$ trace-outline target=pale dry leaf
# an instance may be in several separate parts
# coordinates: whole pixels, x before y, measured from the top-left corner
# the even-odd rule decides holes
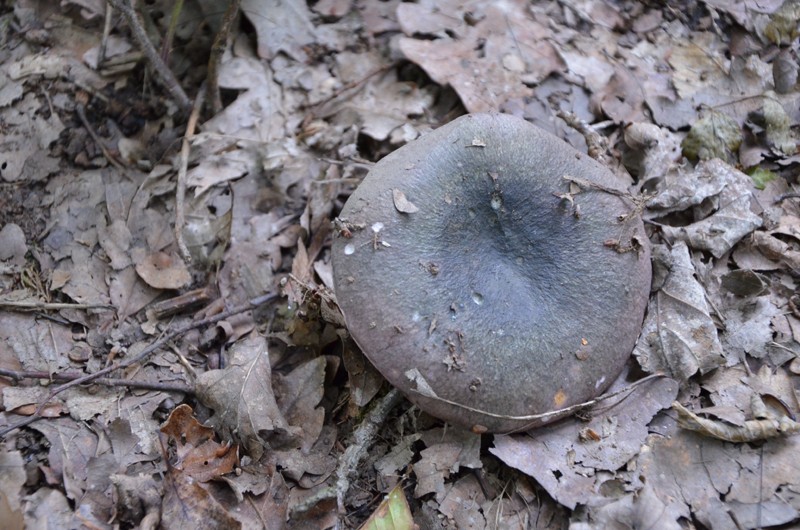
[[[420,65],[433,80],[442,85],[449,85],[456,91],[469,112],[496,110],[511,100],[519,102],[532,95],[530,86],[542,81],[550,74],[564,70],[565,64],[547,38],[550,33],[545,26],[532,18],[525,2],[515,0],[499,4],[475,2],[428,3],[418,6],[403,3],[398,10],[398,18],[407,35],[419,33],[439,36],[431,41],[406,37],[399,40],[400,49],[408,59]],[[465,23],[467,11],[476,22],[473,26]]]
[[[746,358],[745,354],[755,358],[764,358],[769,352],[767,347],[773,340],[773,332],[770,325],[772,319],[781,312],[768,294],[754,299],[749,303],[739,308],[725,310],[725,322],[726,330],[721,336],[721,340],[730,363],[735,363]]]
[[[590,506],[588,516],[589,521],[571,525],[569,530],[628,530],[634,528],[648,528],[662,530],[679,530],[683,528],[679,522],[663,517],[665,510],[664,502],[654,493],[652,487],[646,486],[633,494],[629,494],[606,504]]]
[[[235,57],[220,64],[220,87],[243,91],[235,100],[219,113],[203,124],[204,134],[198,135],[193,139],[193,150],[198,149],[202,153],[218,155],[231,147],[234,143],[231,138],[243,140],[249,139],[259,143],[259,154],[267,158],[274,158],[269,147],[262,151],[262,144],[283,140],[286,136],[285,125],[287,112],[292,109],[285,109],[283,102],[283,89],[276,83],[270,63],[247,57]]]
[[[255,170],[257,161],[257,154],[251,150],[237,149],[219,155],[211,154],[204,156],[197,166],[188,171],[186,178],[187,188],[194,188],[194,196],[198,197],[210,188],[219,185],[238,179]]]
[[[394,444],[390,451],[375,462],[374,467],[378,474],[379,481],[379,488],[385,489],[385,486],[392,486],[399,480],[402,475],[402,471],[410,464],[416,453],[412,447],[421,437],[420,433],[415,433],[404,436],[399,442]]]
[[[191,280],[191,275],[184,261],[175,253],[156,252],[147,254],[140,259],[135,256],[136,264],[135,269],[138,275],[149,285],[157,289],[177,289],[187,286]]]
[[[694,277],[694,270],[686,243],[678,242],[671,249],[663,245],[654,245],[653,258],[657,275],[659,269],[666,274],[663,283],[651,298],[641,334],[633,352],[643,369],[648,373],[663,372],[682,383],[697,372],[705,373],[724,364],[725,358],[715,325],[710,315],[703,288]]]
[[[64,490],[68,498],[74,501],[83,500],[85,496],[93,497],[92,501],[97,501],[97,495],[103,495],[102,491],[91,491],[91,485],[87,483],[87,465],[90,459],[96,457],[99,442],[98,437],[85,422],[77,422],[70,418],[59,418],[33,424],[32,428],[44,435],[50,445],[48,454],[49,464],[56,476],[62,477]],[[86,499],[88,505],[91,500]]]
[[[439,511],[455,523],[455,527],[461,529],[473,529],[478,530],[486,528],[486,521],[480,506],[486,501],[484,491],[475,475],[470,474],[460,478],[448,489],[447,493],[440,503]]]
[[[122,218],[112,219],[111,224],[107,226],[103,223],[98,225],[98,242],[105,252],[108,257],[111,268],[117,271],[124,269],[131,264],[131,259],[129,254],[132,238],[131,234],[126,222]]]
[[[66,528],[83,526],[84,522],[79,521],[64,494],[59,490],[46,487],[41,487],[25,498],[25,523],[27,528],[48,528],[55,527]]]
[[[56,373],[66,370],[70,365],[69,359],[62,353],[69,350],[74,341],[70,327],[41,319],[31,319],[23,313],[0,312],[0,357],[3,361],[4,367],[19,369],[20,365],[27,370],[38,370],[52,373]]]
[[[22,488],[26,481],[26,473],[22,456],[19,451],[2,451],[0,454],[0,517],[4,512],[9,519],[4,519],[9,528],[14,528],[13,521],[17,521],[22,522]]]
[[[669,437],[652,438],[649,450],[643,451],[638,461],[637,475],[642,482],[649,485],[665,505],[663,516],[664,520],[677,520],[692,513],[702,523],[715,528],[735,528],[731,515],[732,503],[750,504],[776,502],[784,502],[779,489],[794,482],[798,472],[798,464],[794,454],[800,444],[800,437],[796,436],[766,442],[762,448],[755,448],[747,444],[730,444],[686,431],[680,430]],[[697,462],[702,462],[703,473],[697,473]]]
[[[118,318],[123,321],[130,316],[135,314],[152,302],[163,292],[159,289],[153,288],[145,283],[136,272],[132,265],[120,271],[113,271],[108,274],[109,294],[111,303],[116,309]]]
[[[41,181],[58,170],[58,159],[49,155],[50,144],[59,138],[60,133],[65,128],[57,113],[48,113],[49,117],[45,118],[41,107],[47,108],[46,102],[40,100],[32,93],[28,93],[23,99],[0,111],[0,118],[6,125],[2,140],[2,154],[0,154],[0,179],[5,182],[26,181]]]
[[[739,24],[749,30],[753,30],[753,20],[755,14],[770,14],[777,10],[784,2],[784,0],[761,0],[757,3],[741,2],[731,2],[728,0],[705,0],[706,5],[713,6],[718,11],[727,13]]]
[[[5,262],[18,271],[25,263],[25,256],[28,250],[25,234],[17,224],[9,223],[4,225],[0,231],[0,262]]]
[[[427,448],[420,452],[421,460],[415,464],[413,469],[418,481],[415,490],[415,497],[418,498],[429,493],[435,493],[436,498],[440,503],[446,493],[445,480],[460,470],[462,466],[468,468],[477,469],[483,467],[479,457],[480,449],[480,436],[463,429],[451,428],[446,431],[439,428],[430,430],[421,434]]]
[[[266,339],[257,335],[253,335],[235,344],[231,349],[229,362],[226,368],[219,370],[209,370],[198,377],[196,388],[198,398],[216,413],[212,421],[222,429],[226,438],[236,437],[254,460],[258,460],[267,448],[267,442],[272,436],[285,434],[297,430],[291,428],[278,407],[272,388],[272,377],[267,348]]]
[[[280,52],[284,52],[298,61],[305,61],[307,57],[304,47],[315,42],[315,27],[311,22],[311,14],[305,1],[297,0],[290,0],[261,2],[256,0],[244,0],[241,5],[241,11],[249,20],[255,29],[258,40],[258,53],[261,58],[272,59]]]
[[[6,73],[5,67],[0,67],[0,108],[10,105],[22,97],[24,93],[23,86],[23,82],[11,80]]]
[[[614,472],[639,452],[643,442],[649,434],[648,423],[659,410],[669,407],[678,390],[676,382],[668,379],[657,379],[640,388],[633,389],[631,395],[613,398],[607,403],[601,402],[595,415],[588,424],[575,419],[564,420],[523,434],[495,436],[494,445],[489,451],[508,465],[534,478],[560,504],[571,509],[584,502],[594,493],[603,479],[597,472],[603,470]],[[588,429],[595,433],[597,439],[587,438],[581,439],[581,433]]]
[[[419,208],[410,201],[407,198],[404,192],[398,189],[393,189],[392,192],[393,196],[393,200],[395,208],[400,212],[409,214],[418,212]]]
[[[210,530],[237,530],[243,527],[241,523],[234,518],[227,508],[222,505],[211,493],[190,476],[174,468],[169,470],[165,476],[162,509],[161,527],[166,530],[186,528],[200,528]]]
[[[274,387],[277,397],[277,403],[284,417],[289,424],[301,430],[302,450],[307,452],[317,440],[322,430],[325,412],[319,405],[323,395],[324,388],[326,361],[325,357],[320,356],[297,367],[287,374],[276,377]]]

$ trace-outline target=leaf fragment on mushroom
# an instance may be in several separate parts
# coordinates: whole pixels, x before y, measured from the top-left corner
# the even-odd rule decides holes
[[[419,211],[419,208],[410,201],[406,197],[405,193],[400,190],[396,188],[392,190],[394,205],[397,210],[402,213],[415,213]]]

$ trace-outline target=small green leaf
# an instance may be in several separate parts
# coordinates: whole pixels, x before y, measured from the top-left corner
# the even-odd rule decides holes
[[[749,171],[749,175],[752,179],[756,188],[760,190],[764,189],[767,183],[777,178],[779,176],[773,172],[769,170],[757,167]]]
[[[406,498],[401,484],[398,484],[386,497],[366,522],[362,526],[360,530],[413,530],[419,528],[415,524]]]
[[[693,124],[689,132],[682,142],[683,155],[692,160],[706,160],[714,158],[730,161],[734,160],[734,154],[738,149],[742,141],[742,132],[739,123],[729,116],[717,111],[711,110]]]

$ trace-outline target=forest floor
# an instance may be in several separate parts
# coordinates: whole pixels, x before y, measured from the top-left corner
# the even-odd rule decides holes
[[[799,1],[484,0],[334,0],[135,2],[127,0],[18,0],[0,6],[0,520],[4,528],[341,528],[504,529],[698,529],[795,528],[800,522],[800,404],[800,297],[797,290],[800,256],[798,28]],[[510,435],[473,434],[432,419],[392,390],[349,339],[333,290],[331,259],[334,219],[363,176],[385,155],[465,113],[499,111],[524,118],[585,151],[581,122],[601,135],[609,164],[639,199],[652,251],[654,283],[640,339],[623,374],[597,406],[537,430]]]

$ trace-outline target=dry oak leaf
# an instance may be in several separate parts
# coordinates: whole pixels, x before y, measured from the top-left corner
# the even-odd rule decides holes
[[[196,385],[197,396],[203,404],[213,409],[216,413],[212,420],[226,437],[235,434],[254,461],[260,459],[266,447],[267,439],[274,435],[288,435],[292,437],[300,434],[300,430],[289,425],[276,401],[272,385],[272,374],[265,338],[254,334],[234,345],[231,351],[227,367],[220,370],[210,370],[200,375]]]
[[[192,408],[185,403],[173,410],[166,422],[161,428],[161,432],[168,436],[175,443],[178,460],[173,467],[200,481],[205,482],[231,472],[238,464],[238,446],[232,447],[228,444],[221,444],[215,441],[213,429],[200,424],[194,416]]]
[[[142,259],[136,259],[136,271],[145,282],[152,287],[160,289],[178,289],[187,285],[191,280],[191,276],[186,265],[181,258],[174,254],[169,254],[162,252],[155,252],[142,257]]]

